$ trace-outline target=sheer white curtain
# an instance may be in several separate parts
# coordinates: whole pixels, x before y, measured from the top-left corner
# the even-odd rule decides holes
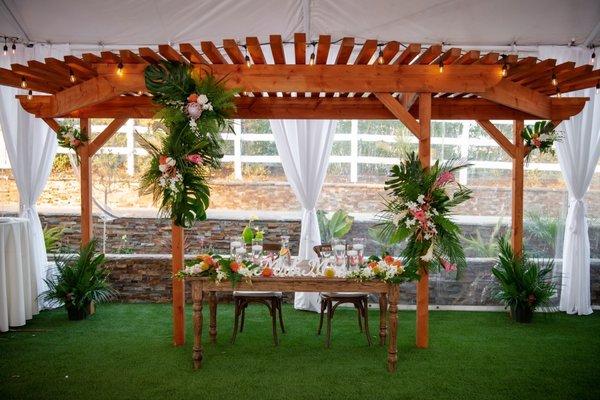
[[[326,174],[337,121],[327,120],[271,120],[270,124],[286,177],[303,208],[299,253],[300,259],[308,259],[317,258],[312,247],[321,244],[318,222],[315,208]],[[320,311],[318,293],[296,293],[294,304],[295,308],[314,311]]]
[[[590,185],[600,154],[600,100],[593,89],[570,93],[569,96],[581,96],[590,98],[582,112],[561,124],[565,132],[564,137],[557,145],[558,155],[562,173],[568,189],[569,205],[565,225],[562,260],[562,289],[559,309],[570,314],[588,315],[592,313],[590,293],[590,247],[584,197]],[[591,50],[574,47],[540,46],[540,58],[556,58],[558,63],[573,61],[579,66],[588,63],[591,56]],[[594,67],[598,68],[598,61]]]
[[[51,169],[57,146],[56,135],[43,120],[34,117],[22,109],[15,95],[24,94],[25,90],[0,86],[0,123],[5,144],[13,173],[19,193],[19,210],[20,216],[29,219],[31,233],[30,244],[34,250],[35,258],[34,262],[35,266],[38,294],[46,289],[42,279],[46,276],[47,258],[42,228],[36,208],[37,199],[45,187]],[[18,46],[16,55],[10,54],[1,58],[0,65],[5,68],[9,68],[11,63],[17,63],[26,65],[28,60],[42,60],[47,57],[60,58],[70,50],[68,45],[55,46],[47,45],[37,45],[32,48]]]

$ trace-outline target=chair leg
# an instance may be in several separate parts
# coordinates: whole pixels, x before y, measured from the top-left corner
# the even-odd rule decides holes
[[[364,324],[365,329],[364,330],[367,337],[368,345],[371,346],[372,344],[371,338],[368,325],[368,297],[367,299],[366,297],[361,300],[364,304],[363,308]]]
[[[235,343],[237,333],[238,329],[238,324],[240,313],[240,305],[241,303],[239,299],[235,299],[234,301],[235,305],[234,318],[234,326],[231,341],[232,344]]]
[[[326,300],[323,298],[320,299],[321,302],[320,319],[317,334],[318,335],[322,334],[321,333],[323,323],[324,313],[326,305]]]
[[[239,332],[243,332],[245,319],[245,311],[248,304],[248,303],[244,301],[244,303],[242,307],[241,308],[241,323],[240,327]]]
[[[358,319],[359,330],[362,334],[363,330],[362,321],[362,310],[361,312],[362,304],[362,299],[358,301],[360,302],[355,302],[354,305],[357,311],[357,315]]]
[[[269,309],[272,321],[272,328],[274,345],[276,346],[278,345],[277,330],[277,323],[276,318],[277,320],[276,307],[276,300],[271,300],[271,305],[267,307],[269,307]]]
[[[277,310],[278,308],[280,326],[282,333],[285,333],[284,322],[283,323],[282,310],[282,300],[281,298],[277,298]]]
[[[326,344],[326,348],[330,348],[331,344],[331,340],[332,322],[333,314],[332,301],[329,299],[327,299],[327,331]]]

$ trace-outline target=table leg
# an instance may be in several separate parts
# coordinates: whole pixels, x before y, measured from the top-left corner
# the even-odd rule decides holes
[[[202,355],[202,330],[203,318],[202,314],[203,304],[203,294],[201,282],[192,282],[193,315],[194,329],[194,338],[193,355],[194,369],[197,369],[201,367]]]
[[[209,328],[209,332],[211,343],[215,344],[217,340],[217,299],[215,291],[209,291],[209,303],[210,315]]]
[[[379,294],[379,300],[380,320],[379,329],[380,345],[383,346],[385,345],[387,333],[387,295],[385,292]]]
[[[398,310],[399,288],[397,284],[389,284],[388,287],[389,315],[389,319],[390,335],[388,345],[388,372],[395,372],[396,368],[397,360],[397,314]]]

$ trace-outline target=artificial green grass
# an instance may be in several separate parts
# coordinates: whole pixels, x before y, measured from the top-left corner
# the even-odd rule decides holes
[[[600,314],[579,317],[562,314],[536,315],[532,325],[522,325],[511,322],[504,313],[434,311],[430,315],[430,349],[416,349],[414,345],[415,312],[399,312],[398,370],[394,375],[386,372],[386,350],[378,345],[367,347],[365,337],[359,333],[354,310],[339,309],[334,317],[333,348],[325,350],[322,338],[315,335],[319,315],[283,308],[287,331],[278,347],[273,347],[266,307],[253,306],[248,310],[245,331],[238,335],[235,345],[229,343],[232,324],[232,306],[219,305],[219,332],[217,345],[208,344],[206,328],[203,369],[192,371],[191,352],[192,341],[191,310],[187,310],[187,343],[178,349],[171,346],[171,314],[169,305],[143,304],[110,304],[98,306],[98,313],[85,321],[69,322],[63,310],[43,312],[19,332],[0,334],[0,399],[313,399],[600,399]],[[372,311],[370,321],[374,343],[378,342],[378,311]]]

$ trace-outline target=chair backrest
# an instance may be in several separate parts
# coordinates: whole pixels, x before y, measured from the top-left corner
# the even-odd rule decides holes
[[[319,245],[317,245],[313,247],[314,252],[316,253],[318,257],[321,257],[321,252],[324,251],[331,251],[332,249],[332,248],[331,244],[327,243]]]

